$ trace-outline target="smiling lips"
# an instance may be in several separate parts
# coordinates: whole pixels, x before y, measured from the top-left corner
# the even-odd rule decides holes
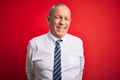
[[[57,26],[58,29],[66,29],[68,27],[61,26]]]

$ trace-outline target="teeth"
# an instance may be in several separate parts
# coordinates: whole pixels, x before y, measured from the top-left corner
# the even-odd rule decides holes
[[[61,27],[57,26],[57,28],[62,29],[62,28],[65,29],[67,27]]]

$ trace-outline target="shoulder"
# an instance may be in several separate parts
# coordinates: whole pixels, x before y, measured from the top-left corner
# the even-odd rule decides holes
[[[39,43],[43,43],[41,42],[43,41],[47,38],[47,34],[44,34],[39,36],[33,37],[33,38],[29,40],[29,44],[33,46]]]
[[[82,39],[78,37],[71,34],[67,34],[67,37],[71,40],[77,42],[81,42],[82,44]]]

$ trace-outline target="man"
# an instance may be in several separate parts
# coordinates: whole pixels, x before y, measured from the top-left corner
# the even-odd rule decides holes
[[[82,80],[82,77],[84,65],[84,60],[83,47],[82,40],[79,38],[74,36],[67,33],[71,22],[71,12],[69,8],[64,4],[55,4],[50,10],[50,12],[47,18],[48,19],[48,23],[50,27],[50,31],[47,33],[43,35],[36,37],[31,40],[30,40],[27,51],[26,70],[28,80]]]

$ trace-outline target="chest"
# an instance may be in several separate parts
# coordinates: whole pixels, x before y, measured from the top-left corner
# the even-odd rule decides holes
[[[37,71],[46,70],[53,71],[54,61],[54,53],[55,45],[49,44],[47,45],[39,46],[37,50],[36,48],[36,51],[33,56],[33,60],[32,58],[33,62],[33,65]],[[62,70],[64,71],[68,69],[75,68],[76,68],[80,66],[80,55],[81,51],[78,49],[74,47],[72,46],[74,45],[65,45],[65,46],[61,44],[61,56]]]

